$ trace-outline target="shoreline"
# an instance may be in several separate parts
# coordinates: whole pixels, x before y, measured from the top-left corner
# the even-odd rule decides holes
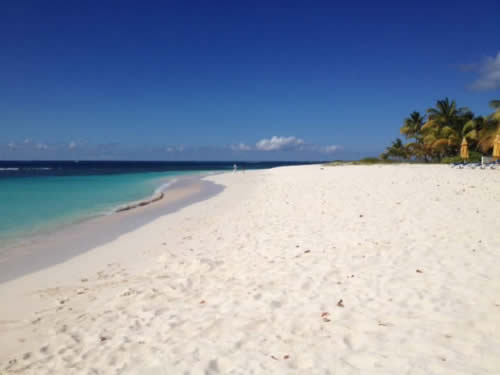
[[[0,268],[0,284],[15,279],[51,266],[111,241],[118,237],[142,226],[163,215],[167,215],[193,203],[207,199],[223,190],[221,187],[202,179],[213,174],[203,174],[190,176],[175,176],[167,184],[163,182],[160,186],[161,190],[149,198],[123,205],[113,210],[111,214],[88,217],[80,221],[68,224],[47,232],[37,234],[21,242],[16,242],[1,249]],[[92,236],[87,235],[92,232]]]
[[[47,222],[32,223],[31,227],[25,227],[7,229],[0,233],[0,264],[1,264],[4,250],[10,248],[21,247],[27,244],[54,233],[63,231],[69,227],[83,223],[87,221],[146,206],[159,201],[164,198],[164,194],[178,179],[193,178],[202,178],[210,175],[214,173],[223,173],[220,171],[182,171],[178,174],[170,176],[159,176],[153,191],[132,199],[125,199],[120,202],[108,203],[106,207],[96,207],[91,211],[78,211],[48,219]],[[141,172],[146,175],[159,172],[149,172]],[[39,170],[53,169],[51,168],[36,168]],[[125,173],[121,175],[129,175],[132,173]],[[83,177],[92,177],[92,175],[86,175]],[[50,177],[61,177],[59,176],[47,176]],[[79,177],[77,174],[73,177]]]

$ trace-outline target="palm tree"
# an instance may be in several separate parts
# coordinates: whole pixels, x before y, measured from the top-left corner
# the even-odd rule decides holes
[[[453,126],[460,117],[470,113],[470,111],[467,107],[463,107],[457,108],[455,100],[450,101],[447,97],[443,100],[438,100],[436,103],[436,108],[430,108],[427,110],[430,120],[434,120],[440,123],[445,126]]]
[[[494,113],[488,116],[484,120],[483,126],[478,132],[478,144],[481,150],[486,153],[490,151],[493,147],[493,142],[497,134],[500,134],[500,100],[492,100],[489,104],[495,111]]]
[[[481,131],[485,128],[486,124],[486,120],[483,116],[478,116],[466,122],[463,127],[461,133],[462,138],[466,138],[468,142],[471,149],[475,148],[479,140],[479,136]]]
[[[500,100],[491,100],[489,103],[490,106],[497,111],[500,110]]]
[[[423,136],[423,143],[430,148],[432,154],[440,160],[444,156],[449,153],[456,153],[460,145],[463,135],[464,125],[469,121],[473,119],[473,114],[467,107],[457,107],[455,100],[450,101],[447,97],[443,100],[438,100],[435,108],[431,108],[427,109],[428,119],[427,123],[423,125],[421,129]]]
[[[400,130],[401,134],[405,135],[406,139],[414,139],[414,142],[411,142],[406,145],[407,155],[409,158],[413,157],[427,161],[427,157],[423,145],[423,139],[421,129],[425,122],[425,115],[423,116],[417,111],[413,111],[410,116],[406,118],[403,125]]]
[[[408,155],[408,152],[405,146],[400,138],[398,138],[394,141],[393,141],[391,146],[387,147],[386,151],[381,155],[381,158],[385,160],[390,159],[402,160],[407,159]]]
[[[424,124],[425,120],[425,115],[423,116],[417,111],[413,111],[410,116],[405,119],[404,124],[399,131],[408,139],[414,138],[417,142],[421,141],[421,129]]]

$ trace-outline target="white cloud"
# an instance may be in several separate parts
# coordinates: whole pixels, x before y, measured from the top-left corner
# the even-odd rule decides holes
[[[180,146],[167,146],[165,149],[165,151],[170,152],[181,152],[185,150],[185,147],[182,145],[178,145]]]
[[[8,139],[0,147],[0,157],[3,152],[11,158],[20,158],[33,159],[50,156],[56,158],[73,158],[86,159],[103,158],[112,159],[127,158],[131,160],[138,158],[161,159],[162,156],[173,159],[200,160],[204,158],[212,160],[228,160],[238,155],[242,158],[252,160],[283,158],[293,159],[322,160],[343,150],[342,146],[331,144],[318,144],[293,136],[270,136],[255,143],[240,142],[218,146],[201,146],[167,145],[132,147],[113,143],[105,144],[94,144],[83,141],[68,140],[64,142],[45,142],[34,138]]]
[[[340,146],[336,145],[328,145],[330,146],[325,146],[321,148],[321,151],[327,153],[333,153],[339,150],[340,148]]]
[[[46,144],[42,143],[38,143],[36,146],[37,149],[42,150],[47,150],[48,148],[48,146]]]
[[[302,139],[291,136],[287,137],[279,136],[274,136],[269,139],[262,139],[256,143],[256,149],[262,151],[267,151],[290,150],[296,150],[300,149],[303,144],[304,146],[304,142]]]
[[[500,89],[500,50],[495,57],[487,57],[480,63],[476,65],[474,70],[477,70],[479,73],[479,78],[473,82],[470,86],[473,89],[483,91],[492,90],[496,90]]]
[[[250,146],[243,143],[237,143],[239,144],[234,144],[230,146],[231,150],[236,151],[250,151],[252,148]]]

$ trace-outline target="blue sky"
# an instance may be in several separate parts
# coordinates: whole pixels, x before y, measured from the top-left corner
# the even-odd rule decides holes
[[[145,159],[168,160],[208,159],[267,160],[323,160],[378,155],[397,135],[402,121],[413,110],[424,111],[438,100],[447,96],[479,114],[489,114],[488,100],[500,98],[500,52],[498,20],[500,1],[350,2],[346,4],[331,2],[306,2],[168,1],[162,2],[116,1],[56,1],[35,1],[1,2],[0,7],[0,159]]]

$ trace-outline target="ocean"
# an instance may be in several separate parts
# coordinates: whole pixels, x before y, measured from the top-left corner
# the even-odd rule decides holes
[[[0,161],[0,247],[9,246],[24,238],[54,231],[60,228],[99,216],[113,214],[119,207],[132,202],[148,199],[162,192],[168,194],[169,183],[177,177],[212,172],[232,171],[234,162],[159,162],[59,161]],[[305,164],[289,162],[270,162],[246,163],[236,162],[240,168],[251,169],[260,169],[286,165]]]

